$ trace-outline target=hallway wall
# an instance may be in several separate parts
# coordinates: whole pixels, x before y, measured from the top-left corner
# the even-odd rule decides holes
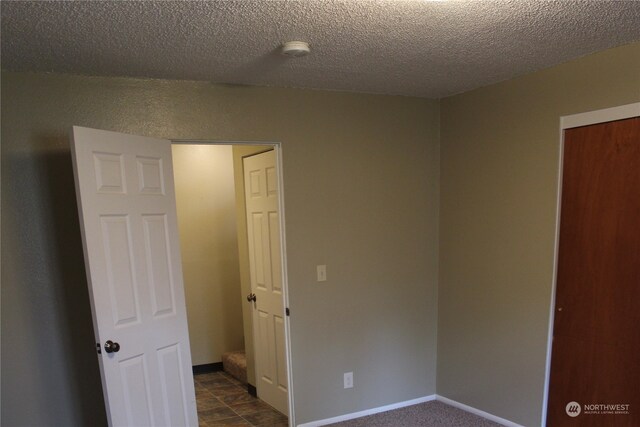
[[[192,362],[193,366],[221,362],[221,355],[227,351],[240,350],[244,348],[241,290],[240,285],[240,266],[238,254],[235,193],[232,145],[195,145],[173,144],[172,149],[178,220]]]

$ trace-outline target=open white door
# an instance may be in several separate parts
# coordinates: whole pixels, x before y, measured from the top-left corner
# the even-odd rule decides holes
[[[279,203],[278,196],[278,177],[275,160],[275,151],[264,153],[244,158],[244,177],[252,294],[255,294],[253,316],[254,342],[256,366],[257,396],[282,413],[288,416],[288,391],[287,362],[285,354],[285,328],[281,260]]]
[[[192,372],[177,224],[170,141],[78,127],[73,127],[72,152],[88,282],[106,407],[110,426],[197,426],[198,422]]]

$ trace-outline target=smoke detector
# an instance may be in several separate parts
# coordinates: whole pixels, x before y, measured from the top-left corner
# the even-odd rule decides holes
[[[290,41],[283,44],[281,51],[283,55],[291,57],[299,57],[304,56],[310,53],[309,44],[305,42],[301,41]]]

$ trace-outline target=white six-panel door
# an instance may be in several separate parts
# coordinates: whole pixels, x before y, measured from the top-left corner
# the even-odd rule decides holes
[[[264,153],[244,158],[244,174],[246,207],[252,292],[256,295],[253,310],[253,320],[257,391],[258,397],[288,416],[288,394],[287,365],[285,354],[285,326],[281,263],[279,203],[278,196],[278,175],[276,170],[275,151]]]
[[[192,373],[178,234],[170,141],[77,127],[73,127],[72,149],[82,233],[96,339],[101,351],[99,357],[105,400],[110,426],[196,426],[198,422]],[[107,353],[105,346],[107,340],[119,344],[119,351]]]

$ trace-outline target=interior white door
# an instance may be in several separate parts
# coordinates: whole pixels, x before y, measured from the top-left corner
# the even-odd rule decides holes
[[[102,378],[103,390],[110,426],[196,426],[198,422],[192,373],[177,224],[170,141],[79,127],[73,127],[72,153],[89,289]]]
[[[288,392],[287,369],[285,353],[285,341],[284,304],[282,284],[279,205],[278,194],[278,179],[274,151],[269,151],[264,153],[244,158],[244,178],[252,293],[256,296],[253,313],[254,342],[256,366],[256,386],[258,397],[284,414],[288,416]]]

